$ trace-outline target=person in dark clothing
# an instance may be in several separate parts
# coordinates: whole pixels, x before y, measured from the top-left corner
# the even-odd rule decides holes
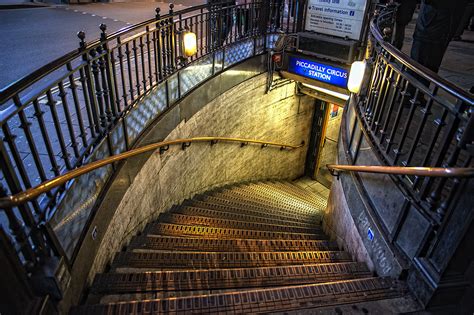
[[[403,46],[403,42],[405,37],[405,31],[406,27],[411,21],[418,2],[417,0],[398,0],[399,5],[397,10],[395,32],[393,40],[393,44],[397,49],[401,50]]]
[[[208,0],[207,3],[210,14],[210,31],[211,47],[216,48],[222,46],[231,30],[233,22],[233,6],[235,6],[235,0]]]
[[[422,3],[413,36],[413,43],[411,51],[411,58],[434,72],[438,72],[440,66],[444,55],[450,41],[454,35],[468,1],[466,0],[424,0]],[[427,86],[430,82],[424,82]]]

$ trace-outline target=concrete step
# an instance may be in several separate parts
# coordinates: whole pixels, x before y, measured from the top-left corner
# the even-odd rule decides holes
[[[144,292],[214,290],[261,287],[282,286],[316,283],[320,283],[350,279],[371,277],[371,273],[364,264],[352,262],[344,263],[321,264],[250,268],[226,269],[194,270],[162,271],[134,273],[109,273],[96,275],[92,287],[92,294],[110,294]]]
[[[395,281],[387,278],[366,278],[360,279],[347,280],[328,283],[260,289],[186,297],[105,304],[89,305],[74,308],[70,313],[74,315],[85,314],[141,314],[177,312],[188,313],[240,313],[249,314],[279,312],[310,309],[315,309],[332,305],[363,302],[399,297],[404,294],[403,288]]]
[[[179,207],[174,207],[168,212],[181,214],[191,216],[196,216],[213,218],[237,221],[249,222],[253,222],[276,225],[284,225],[290,227],[297,227],[310,228],[314,226],[317,222],[308,223],[304,222],[297,222],[291,221],[287,219],[270,217],[265,214],[256,215],[252,215],[236,212],[239,210],[226,209],[227,211],[208,209],[201,208],[197,207],[187,206],[177,206]]]
[[[237,192],[241,192],[245,194],[259,198],[259,200],[265,200],[269,199],[272,201],[278,202],[280,204],[285,204],[289,206],[293,206],[297,205],[303,208],[307,208],[320,207],[320,202],[316,203],[307,199],[298,194],[288,191],[290,190],[283,186],[278,186],[271,182],[262,182],[264,183],[253,184],[249,184],[245,186],[239,187],[240,188],[232,191]]]
[[[265,196],[263,197],[258,195],[254,192],[244,191],[231,190],[228,190],[217,193],[214,193],[210,196],[224,199],[245,205],[252,205],[257,206],[264,207],[277,210],[284,212],[298,214],[307,214],[321,209],[318,209],[314,206],[310,206],[299,202],[295,199],[292,200],[292,203],[288,203],[283,200],[283,198],[272,196]]]
[[[311,202],[294,194],[290,194],[285,190],[279,187],[271,186],[269,182],[262,183],[243,185],[233,189],[229,189],[221,193],[237,195],[243,198],[256,202],[263,202],[263,203],[286,208],[300,210],[310,210],[319,205],[319,204]]]
[[[338,250],[337,242],[318,240],[281,240],[277,239],[271,240],[249,239],[214,239],[167,236],[142,236],[134,238],[128,247],[132,250],[161,250],[168,251],[172,250],[179,251],[206,251],[210,252],[229,251],[267,252],[290,251],[319,251]]]
[[[243,206],[229,202],[224,201],[223,200],[224,204],[212,202],[208,202],[197,200],[187,201],[182,205],[189,205],[195,207],[206,209],[216,210],[226,212],[237,213],[242,215],[246,215],[271,218],[278,220],[286,221],[290,223],[295,222],[300,223],[313,224],[321,220],[321,213],[315,212],[309,215],[308,214],[296,216],[293,214],[289,214],[283,213],[279,210],[268,209],[261,207],[255,207]]]
[[[203,201],[209,203],[213,203],[246,209],[255,210],[287,216],[294,216],[306,218],[313,216],[319,215],[323,209],[312,208],[311,210],[307,210],[297,209],[297,207],[291,208],[279,207],[276,205],[271,205],[244,199],[242,196],[236,196],[229,194],[228,195],[210,196],[200,196],[198,200]]]
[[[159,215],[158,221],[161,223],[167,223],[200,226],[224,228],[240,229],[262,231],[272,231],[294,233],[303,233],[310,234],[315,233],[321,235],[322,231],[320,227],[314,225],[314,227],[295,227],[282,225],[270,224],[255,222],[241,221],[200,216],[192,215],[194,216],[175,213],[163,213]]]
[[[270,231],[250,230],[244,229],[222,228],[179,224],[165,223],[153,223],[147,228],[146,233],[154,235],[179,236],[196,236],[213,239],[215,238],[226,239],[275,239],[298,240],[325,240],[327,238],[323,232],[319,233],[315,232],[311,233],[294,233],[275,231]]]
[[[304,199],[311,203],[316,205],[319,207],[326,207],[327,202],[327,198],[323,196],[313,193],[303,189],[295,184],[287,181],[283,182],[279,181],[274,181],[267,184],[278,187],[283,190],[287,191],[289,193],[297,195],[300,198]]]
[[[122,252],[118,253],[111,267],[116,268],[145,268],[149,270],[191,269],[214,268],[242,268],[292,265],[309,264],[343,262],[349,262],[351,259],[348,253],[340,251],[277,252],[193,252],[189,251],[185,252]]]

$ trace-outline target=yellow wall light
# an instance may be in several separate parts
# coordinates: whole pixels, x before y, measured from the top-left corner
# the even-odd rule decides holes
[[[197,53],[197,38],[195,33],[189,31],[185,31],[182,35],[183,51],[183,55],[187,56],[185,57],[190,57]]]
[[[349,91],[353,93],[359,93],[364,77],[365,72],[366,68],[366,62],[364,61],[356,61],[352,63],[348,80],[348,82],[347,86]]]

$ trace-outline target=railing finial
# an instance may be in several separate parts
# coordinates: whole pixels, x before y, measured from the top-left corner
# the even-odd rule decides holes
[[[86,37],[85,31],[79,31],[77,34],[77,36],[80,40],[79,47],[80,45],[80,49],[86,48],[84,47],[86,46],[85,39],[85,35]]]
[[[169,14],[172,15],[173,13],[174,4],[172,3],[170,3],[169,8]]]
[[[157,20],[160,19],[160,11],[161,11],[160,7],[157,7],[155,10],[156,14],[155,17]]]
[[[106,34],[107,26],[107,25],[103,23],[101,23],[99,27],[102,32],[100,36],[101,41],[105,41],[107,37],[107,32]]]

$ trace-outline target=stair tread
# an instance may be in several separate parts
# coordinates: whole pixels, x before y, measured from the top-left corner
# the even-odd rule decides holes
[[[199,226],[203,226],[225,228],[241,229],[265,231],[276,231],[294,233],[304,233],[311,234],[315,232],[321,232],[321,228],[315,224],[313,227],[297,227],[265,223],[261,222],[252,222],[229,219],[214,218],[195,215],[188,215],[176,213],[164,213],[160,214],[159,221],[165,223]]]
[[[130,245],[130,249],[173,250],[181,250],[226,251],[225,249],[229,249],[241,251],[279,251],[332,250],[338,249],[337,243],[332,241],[320,240],[289,240],[275,239],[271,240],[251,239],[210,239],[186,237],[168,236],[157,236],[149,235],[135,238]]]
[[[228,211],[209,209],[199,207],[187,206],[182,206],[180,207],[176,207],[170,210],[170,213],[177,213],[186,215],[208,217],[230,220],[247,222],[246,221],[262,223],[269,224],[282,225],[294,227],[309,227],[314,226],[315,222],[301,222],[291,221],[287,218],[279,217],[281,218],[270,217],[266,214],[261,213],[260,216],[256,215],[251,215],[243,213],[232,212],[230,208]]]
[[[223,228],[178,224],[166,223],[155,223],[150,226],[148,232],[149,234],[162,235],[197,236],[197,235],[208,238],[229,238],[233,239],[237,238],[264,239],[283,239],[306,240],[324,239],[327,237],[322,233],[294,233],[274,231],[265,231],[241,229]]]
[[[315,221],[319,221],[321,218],[321,211],[316,211],[308,215],[303,215],[296,217],[292,214],[287,214],[277,210],[267,211],[269,209],[255,209],[240,207],[236,205],[212,203],[207,202],[198,200],[192,200],[192,206],[198,208],[210,209],[215,210],[227,212],[238,211],[239,214],[249,214],[253,216],[263,216],[265,217],[292,221],[296,222],[311,223]]]
[[[338,281],[329,283],[303,285],[250,290],[197,296],[160,299],[81,306],[73,309],[71,314],[97,314],[126,312],[130,314],[144,314],[153,310],[165,312],[198,312],[202,313],[219,312],[239,312],[247,313],[280,311],[302,309],[309,309],[332,305],[393,298],[401,296],[403,292],[401,287],[396,281],[385,278],[364,278]]]
[[[157,252],[154,251],[150,252],[119,252],[114,261],[113,267],[149,268],[151,269],[168,268],[212,268],[241,267],[250,267],[317,263],[325,263],[350,261],[351,259],[348,253],[341,251],[319,251],[297,252],[190,252]]]
[[[187,270],[130,273],[110,273],[97,275],[94,281],[92,292],[97,293],[143,292],[156,291],[191,290],[210,290],[235,288],[279,286],[297,284],[323,282],[354,278],[370,277],[371,273],[364,264],[352,262],[345,263],[317,264],[251,268],[225,269]]]
[[[226,205],[237,205],[240,207],[254,209],[258,209],[263,211],[267,211],[285,214],[286,215],[310,215],[315,212],[322,210],[321,208],[313,207],[310,209],[302,209],[294,210],[297,208],[290,208],[280,204],[275,204],[273,205],[255,201],[245,200],[238,196],[221,196],[223,195],[216,196],[212,195],[210,196],[201,197],[201,201],[212,202],[218,203]]]

